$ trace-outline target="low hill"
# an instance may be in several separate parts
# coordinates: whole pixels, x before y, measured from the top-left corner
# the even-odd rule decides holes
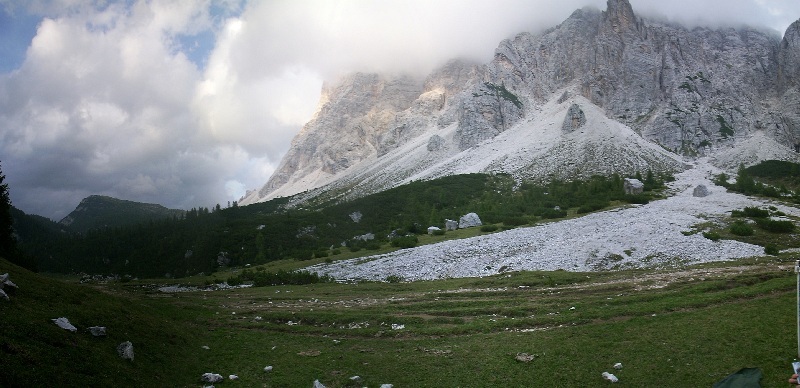
[[[92,195],[82,200],[80,204],[68,215],[58,222],[75,232],[85,232],[92,229],[115,227],[138,224],[154,220],[180,217],[185,211],[176,209],[169,209],[161,205],[136,202],[106,196]]]

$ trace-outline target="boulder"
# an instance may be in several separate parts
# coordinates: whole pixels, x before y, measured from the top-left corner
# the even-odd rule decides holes
[[[9,300],[11,300],[10,299],[3,289],[0,289],[0,299]]]
[[[635,195],[643,193],[644,185],[642,182],[637,179],[631,178],[625,178],[623,186],[625,194],[631,195]]]
[[[482,226],[482,222],[476,213],[468,213],[460,218],[458,226],[459,230],[460,229],[478,226]]]
[[[222,375],[215,373],[204,373],[201,377],[201,381],[209,383],[215,383],[223,381],[224,379]]]
[[[319,380],[315,380],[313,383],[313,388],[326,388]]]
[[[14,295],[18,287],[18,286],[9,279],[9,273],[4,274],[0,275],[0,298],[7,300],[9,300],[9,295]]]
[[[353,212],[354,213],[349,214],[349,216],[354,223],[359,223],[363,216],[361,212],[357,211]]]
[[[130,341],[126,341],[121,343],[117,347],[117,351],[120,357],[124,359],[131,360],[131,362],[134,358],[134,352],[132,343]]]
[[[434,234],[437,231],[442,230],[438,227],[434,226],[431,226],[427,228],[427,233],[430,235]]]
[[[573,104],[568,110],[565,117],[564,121],[562,125],[562,130],[565,132],[571,132],[583,126],[586,122],[586,118],[584,113],[581,109],[577,104]]]
[[[705,185],[699,184],[701,185],[696,186],[693,191],[693,196],[696,197],[705,197],[711,194],[711,193]]]
[[[446,219],[445,222],[445,227],[446,231],[449,231],[458,229],[458,225],[459,225],[457,221]]]
[[[76,332],[77,328],[71,324],[67,318],[61,317],[60,318],[52,319],[53,322],[58,326],[63,329],[68,330],[72,332]]]
[[[89,332],[94,336],[97,337],[107,336],[106,330],[106,327],[98,326],[88,327]]]

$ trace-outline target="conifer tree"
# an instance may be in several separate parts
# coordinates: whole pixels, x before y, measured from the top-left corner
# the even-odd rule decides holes
[[[13,221],[11,214],[11,202],[7,183],[4,183],[5,178],[0,167],[0,255],[10,260],[10,256],[16,252],[16,240],[14,236]]]

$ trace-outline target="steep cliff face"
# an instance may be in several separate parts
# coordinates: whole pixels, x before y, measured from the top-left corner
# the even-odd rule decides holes
[[[294,140],[292,146],[270,182],[241,202],[245,204],[333,184],[342,189],[358,185],[370,192],[396,185],[412,176],[423,179],[452,173],[502,171],[537,180],[546,176],[577,177],[580,170],[597,172],[632,172],[644,168],[674,170],[681,165],[649,147],[626,148],[616,141],[574,147],[576,133],[591,133],[592,120],[581,126],[581,131],[564,131],[545,146],[541,141],[536,147],[551,149],[556,143],[574,159],[503,149],[516,156],[490,154],[484,148],[510,133],[524,138],[545,136],[542,121],[551,120],[562,126],[569,107],[563,104],[580,96],[583,110],[604,112],[605,117],[624,126],[643,139],[682,156],[692,157],[725,151],[727,155],[740,155],[730,149],[757,134],[784,151],[773,153],[792,158],[785,150],[800,149],[800,20],[788,28],[783,38],[752,29],[692,29],[638,17],[627,0],[608,0],[606,11],[579,9],[559,25],[538,35],[523,33],[499,43],[492,61],[484,66],[453,60],[423,80],[368,74],[353,74],[324,89],[320,110]],[[605,153],[622,149],[630,162],[621,171]],[[479,163],[460,154],[481,154],[487,161]],[[513,159],[518,167],[507,168],[502,161]],[[559,162],[567,166],[528,167]],[[603,150],[601,159],[591,156],[597,150]],[[552,120],[553,109],[563,117]],[[473,163],[458,168],[454,163]],[[595,124],[603,122],[593,113]],[[576,162],[586,165],[576,169]]]

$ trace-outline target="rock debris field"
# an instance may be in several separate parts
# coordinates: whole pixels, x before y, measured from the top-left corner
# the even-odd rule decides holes
[[[764,255],[764,247],[730,240],[712,241],[702,236],[703,226],[719,223],[733,210],[751,206],[774,206],[788,215],[800,216],[800,209],[728,192],[722,187],[712,184],[713,177],[721,172],[705,159],[700,159],[689,169],[676,175],[676,181],[669,184],[669,197],[646,204],[595,213],[578,218],[517,229],[466,239],[454,240],[397,251],[391,253],[311,266],[306,270],[332,276],[338,280],[384,280],[390,276],[398,276],[405,280],[431,280],[435,279],[488,276],[508,271],[527,270],[547,270],[592,271],[628,268],[669,268],[675,266]],[[693,197],[694,188],[702,184],[712,193],[705,197]]]

